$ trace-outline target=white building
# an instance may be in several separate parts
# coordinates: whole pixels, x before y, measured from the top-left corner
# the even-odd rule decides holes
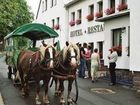
[[[139,34],[139,27],[140,19],[139,21],[140,16],[137,11],[140,10],[140,9],[138,1],[126,0],[58,0],[45,0],[40,0],[39,10],[37,16],[36,22],[42,23],[46,23],[48,26],[53,27],[58,24],[60,26],[58,30],[55,30],[59,33],[60,37],[59,39],[62,47],[65,45],[65,41],[68,41],[78,43],[76,42],[84,43],[84,42],[92,44],[93,48],[98,48],[100,52],[103,56],[104,61],[104,65],[107,66],[108,65],[108,61],[107,57],[109,53],[109,49],[113,46],[117,46],[118,50],[120,51],[119,53],[119,57],[117,63],[117,69],[121,70],[126,72],[127,76],[131,76],[131,71],[135,71],[134,74],[136,74],[134,78],[139,76],[140,67],[139,62],[140,57],[139,55],[140,49],[139,44],[140,38],[138,32]]]

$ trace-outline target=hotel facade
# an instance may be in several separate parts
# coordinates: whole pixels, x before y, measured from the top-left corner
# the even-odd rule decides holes
[[[91,44],[93,49],[98,48],[100,53],[102,57],[101,58],[103,62],[105,67],[108,67],[108,60],[107,56],[110,54],[109,49],[114,45],[117,49],[118,55],[119,55],[116,68],[117,70],[117,79],[118,83],[120,83],[128,85],[134,85],[135,88],[138,89],[140,88],[140,66],[139,61],[140,57],[139,53],[140,51],[139,40],[140,42],[139,30],[138,26],[139,28],[140,19],[139,21],[140,15],[138,14],[138,10],[140,10],[140,7],[138,1],[126,0],[40,0],[40,1],[36,18],[34,21],[40,23],[45,24],[53,28],[59,33],[59,37],[51,40],[55,41],[59,40],[61,48],[65,47],[65,42],[67,41],[77,43],[86,43],[84,42]],[[46,40],[48,44],[51,41],[47,40]]]

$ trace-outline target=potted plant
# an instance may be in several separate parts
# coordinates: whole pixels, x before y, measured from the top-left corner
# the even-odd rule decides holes
[[[121,3],[123,4],[119,4],[117,8],[118,11],[126,10],[128,6],[127,5],[126,3]]]
[[[88,14],[90,15],[86,15],[88,16],[86,17],[88,21],[92,21],[94,18],[93,14]]]
[[[71,26],[74,26],[75,25],[75,21],[73,20],[69,22],[70,27]]]
[[[57,30],[60,28],[60,25],[58,24],[53,27]]]
[[[98,12],[96,12],[95,16],[98,18],[102,17],[103,15],[102,11]]]
[[[109,15],[115,13],[115,8],[109,8],[105,10],[106,15]]]
[[[76,22],[77,26],[79,24],[81,24],[81,19],[77,19]]]

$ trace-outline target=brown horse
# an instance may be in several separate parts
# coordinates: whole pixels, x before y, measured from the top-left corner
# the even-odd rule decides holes
[[[72,99],[70,95],[72,88],[73,81],[76,79],[76,72],[79,62],[80,58],[79,53],[79,49],[76,44],[71,44],[67,47],[63,47],[65,48],[58,54],[56,58],[55,65],[53,72],[53,78],[55,81],[55,95],[60,95],[60,102],[61,104],[65,104],[64,95],[64,81],[67,80],[68,80],[68,93],[67,97],[68,103],[72,103]]]
[[[52,69],[54,68],[53,61],[54,63],[55,51],[55,50],[53,46],[46,45],[48,46],[44,47],[41,47],[39,51],[34,52],[30,51],[24,51],[20,53],[18,60],[18,69],[21,81],[22,91],[23,95],[28,95],[28,82],[31,77],[33,77],[36,82],[36,104],[41,104],[41,102],[39,98],[40,86],[39,82],[41,81],[39,80],[43,80],[45,87],[45,95],[43,100],[45,104],[49,104],[48,93],[48,86],[51,76]]]

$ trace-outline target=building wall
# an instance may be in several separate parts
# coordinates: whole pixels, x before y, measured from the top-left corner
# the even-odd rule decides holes
[[[130,34],[131,34],[130,39],[130,70],[135,71],[140,71],[140,62],[139,64],[140,60],[139,62],[140,58],[140,33],[139,35],[140,31],[139,25],[140,21],[140,16],[139,12],[140,8],[138,1],[134,0],[135,1],[129,0],[130,4],[131,11],[130,14],[130,29],[131,27]]]
[[[38,17],[35,21],[35,22],[44,24],[45,22],[48,26],[52,27],[52,19],[55,19],[55,24],[56,26],[56,21],[57,17],[60,17],[59,24],[60,22],[59,26],[60,24],[60,28],[59,30],[55,30],[59,35],[59,37],[54,39],[56,40],[54,41],[58,41],[58,39],[61,43],[60,44],[61,48],[65,45],[65,41],[68,39],[67,36],[68,30],[66,22],[67,20],[66,16],[67,18],[67,13],[64,7],[64,5],[63,0],[57,0],[57,4],[55,6],[51,7],[51,0],[48,0],[48,4],[47,8],[48,7],[46,11],[42,12],[42,2],[41,4],[39,12]],[[45,42],[50,43],[54,42],[53,41],[53,39],[48,39],[50,40],[45,40]],[[44,0],[42,0],[43,3]]]
[[[97,42],[104,41],[104,33],[103,31],[91,33],[89,35],[88,31],[88,27],[93,27],[97,25],[102,25],[104,30],[104,26],[103,22],[97,22],[95,21],[96,17],[94,15],[94,20],[89,22],[88,21],[86,18],[86,17],[89,13],[88,14],[89,9],[88,11],[88,6],[94,4],[94,13],[96,13],[96,4],[97,2],[93,0],[85,0],[81,1],[76,4],[74,4],[68,8],[68,12],[69,16],[68,17],[70,22],[71,18],[71,13],[74,12],[75,12],[75,15],[77,15],[77,10],[81,9],[82,11],[82,23],[79,25],[72,26],[72,28],[69,24],[69,41],[77,43],[78,42],[82,43],[87,42],[87,43],[92,42],[94,43],[94,47],[98,47]],[[78,30],[82,30],[82,35],[78,36],[74,36],[72,37],[70,36],[71,32],[75,31]]]
[[[125,16],[117,18],[116,18],[108,21],[104,23],[105,25],[105,32],[104,30],[105,38],[105,44],[104,55],[105,65],[108,65],[108,59],[107,57],[109,54],[110,53],[109,50],[112,46],[112,35],[111,30],[114,29],[125,27],[126,27],[126,29],[122,34],[122,56],[119,56],[118,59],[116,68],[125,69],[129,69],[129,60],[131,59],[129,59],[127,47],[128,47],[128,26],[130,26],[129,21],[129,16]]]

